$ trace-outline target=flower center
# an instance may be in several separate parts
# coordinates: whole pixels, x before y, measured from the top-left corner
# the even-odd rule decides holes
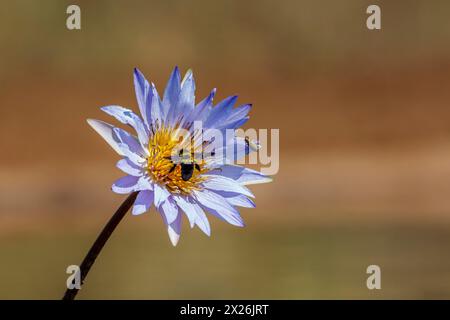
[[[164,186],[172,193],[185,194],[189,194],[194,190],[200,190],[199,184],[206,179],[200,175],[207,171],[202,160],[194,158],[194,152],[189,150],[189,148],[184,149],[180,145],[184,145],[181,137],[177,134],[177,130],[172,128],[167,128],[161,127],[150,137],[148,146],[149,150],[149,155],[147,159],[147,169],[150,176],[154,181]]]

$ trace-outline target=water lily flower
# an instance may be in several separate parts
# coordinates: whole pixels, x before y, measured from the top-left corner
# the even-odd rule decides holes
[[[166,225],[171,242],[175,246],[180,238],[182,218],[185,214],[191,227],[198,226],[208,237],[211,232],[206,212],[236,226],[243,227],[244,223],[236,207],[254,208],[256,204],[251,200],[254,196],[246,185],[268,182],[270,178],[257,171],[233,163],[229,155],[238,158],[259,148],[257,142],[235,135],[222,144],[213,148],[205,156],[204,147],[212,144],[212,140],[204,136],[204,130],[215,130],[221,132],[237,129],[249,119],[250,103],[235,107],[237,96],[229,97],[214,105],[215,88],[202,102],[195,104],[195,84],[192,71],[188,70],[182,81],[179,70],[176,66],[169,79],[163,95],[161,99],[153,83],[149,82],[138,69],[134,69],[134,83],[136,96],[141,117],[129,109],[114,105],[101,107],[104,112],[134,129],[135,134],[131,134],[120,128],[99,120],[88,119],[88,122],[122,158],[116,164],[126,175],[113,183],[112,190],[118,194],[138,193],[132,209],[132,215],[138,215],[146,212],[154,206]],[[195,123],[202,124],[202,131],[196,129]],[[238,155],[238,150],[243,150],[243,155]],[[216,153],[222,155],[217,161]]]

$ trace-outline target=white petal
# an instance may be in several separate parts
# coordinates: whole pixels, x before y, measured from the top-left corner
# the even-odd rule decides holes
[[[255,203],[244,195],[230,192],[218,192],[218,194],[224,197],[230,205],[235,206],[239,206],[249,208],[255,208]]]
[[[206,179],[202,184],[205,188],[216,191],[222,191],[239,193],[245,195],[249,197],[254,197],[250,190],[234,180],[230,178],[219,175],[203,175]]]
[[[124,156],[124,155],[120,147],[119,148],[119,143],[114,139],[113,132],[113,126],[109,124],[99,120],[91,119],[87,119],[88,124],[115,150],[118,154]]]
[[[176,246],[179,240],[180,236],[180,234],[178,234],[173,230],[171,226],[168,226],[168,232],[170,240],[173,246]]]
[[[133,206],[132,213],[134,215],[138,215],[147,212],[150,208],[153,203],[153,191],[147,190],[143,190],[145,191],[140,191],[137,197]]]
[[[115,127],[113,130],[113,136],[115,140],[119,142],[119,146],[121,147],[123,152],[125,153],[127,152],[123,150],[123,146],[124,147],[128,150],[140,156],[140,157],[144,156],[145,158],[145,152],[137,138],[126,131],[120,128]],[[125,146],[120,145],[120,143],[125,144]]]
[[[192,202],[185,198],[181,196],[176,196],[174,198],[180,208],[185,212],[192,227],[196,225],[206,234],[210,237],[210,225],[208,220],[202,208],[196,203],[192,201]]]
[[[148,143],[148,133],[146,128],[141,118],[133,112],[133,111],[123,107],[114,105],[109,106],[101,107],[101,110],[110,115],[114,117],[119,121],[124,124],[126,124],[134,128],[139,138],[139,141],[142,146],[142,149],[145,150]]]
[[[211,191],[207,190],[200,191],[194,191],[193,193],[195,197],[202,206],[208,209],[209,212],[224,220],[233,225],[243,227],[244,223],[237,210],[228,203],[225,198]]]
[[[185,213],[188,218],[189,221],[192,229],[194,225],[197,217],[194,206],[182,196],[175,195],[177,196],[173,196],[173,197],[177,204]]]
[[[142,170],[143,169],[132,162],[132,161],[127,158],[122,158],[124,159],[119,160],[116,165],[119,169],[126,173],[130,175],[136,176],[140,176],[143,174]]]
[[[271,182],[272,178],[269,177],[255,170],[254,170],[240,166],[234,165],[226,165],[212,171],[207,174],[222,175],[237,181],[242,185],[246,185],[264,183]]]
[[[118,145],[121,150],[123,155],[129,159],[132,162],[138,166],[140,166],[145,162],[145,158],[143,157],[139,151],[137,151],[133,150],[133,144],[129,142],[131,141],[130,140],[134,139],[136,143],[138,143],[136,139],[132,136],[128,134],[126,137],[128,139],[124,140],[125,136],[118,133],[125,133],[125,131],[119,128],[114,128],[113,131],[113,138],[117,141]]]
[[[139,179],[136,186],[136,190],[153,190],[154,188],[154,184],[151,182],[150,178],[146,175],[141,175],[139,178]]]
[[[136,191],[136,186],[139,178],[134,176],[127,175],[115,181],[112,186],[112,189],[115,193],[124,194],[130,193]]]
[[[159,209],[164,215],[168,224],[169,224],[173,223],[176,219],[178,215],[178,207],[172,199],[168,198],[160,205]]]
[[[161,187],[159,184],[155,183],[154,186],[154,191],[155,193],[154,198],[154,202],[156,207],[159,208],[162,203],[168,198],[170,194],[166,188],[165,187]]]

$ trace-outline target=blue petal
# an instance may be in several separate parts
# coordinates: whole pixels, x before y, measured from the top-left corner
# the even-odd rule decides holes
[[[129,193],[134,192],[139,178],[134,176],[129,176],[129,175],[116,180],[112,186],[112,190],[117,193],[121,194],[125,194]]]
[[[142,121],[134,112],[126,108],[119,106],[106,106],[101,108],[101,110],[110,115],[114,117],[119,121],[124,124],[130,125],[132,127],[136,130],[139,140],[143,148],[145,149],[148,142],[148,134],[147,130]]]
[[[204,124],[205,128],[215,128],[215,125],[220,124],[220,122],[222,122],[227,118],[231,111],[233,106],[237,99],[237,96],[231,96],[226,98],[220,102],[214,107],[212,109],[209,115]]]
[[[248,116],[241,119],[233,121],[224,125],[224,128],[227,129],[227,128],[234,129],[240,128],[242,126],[249,120],[249,118]]]
[[[151,108],[149,124],[150,126],[151,127],[155,125],[160,125],[164,123],[166,116],[166,112],[164,109],[158,93],[154,84],[152,82],[151,87],[151,105],[150,110]]]
[[[272,180],[271,178],[255,170],[254,170],[240,166],[234,165],[225,165],[218,169],[213,170],[207,173],[212,175],[213,174],[222,175],[237,181],[238,182],[243,185],[257,184],[271,182]]]
[[[136,68],[134,68],[134,81],[136,97],[141,114],[147,126],[151,123],[150,121],[149,106],[150,108],[149,102],[149,98],[150,86],[149,82],[145,79],[144,75]]]
[[[175,233],[179,235],[181,234],[181,230],[182,216],[181,214],[177,214],[177,216],[173,222],[169,224],[169,226]]]
[[[184,211],[192,227],[196,224],[204,233],[210,236],[210,225],[208,220],[204,212],[200,206],[196,203],[188,199],[181,196],[174,196],[175,201],[176,201],[178,206]]]
[[[178,195],[174,195],[173,197],[177,204],[185,213],[190,223],[191,227],[191,228],[195,225],[195,221],[197,217],[195,210],[192,203],[186,198],[182,196]]]
[[[138,191],[145,190],[154,190],[154,185],[151,181],[151,178],[146,175],[141,175],[143,176],[140,176],[136,186],[136,190]]]
[[[161,187],[159,184],[155,183],[154,186],[154,191],[155,193],[154,198],[154,202],[156,207],[159,208],[160,206],[170,195],[169,191],[165,188]]]
[[[226,145],[223,148],[216,150],[216,153],[220,155],[221,154],[225,158],[223,164],[232,164],[241,159],[250,153],[256,151],[255,149],[251,148],[249,144],[245,138],[236,136],[234,138],[225,140]]]
[[[246,105],[236,108],[235,108],[228,112],[224,112],[221,117],[217,120],[215,124],[211,123],[210,126],[216,129],[222,130],[225,132],[226,129],[236,129],[240,127],[244,124],[249,120],[248,112],[252,106],[249,105]]]
[[[113,136],[122,152],[122,154],[134,163],[138,165],[144,162],[146,160],[142,157],[143,153],[143,150],[138,142],[135,137],[132,136],[127,132],[120,128],[113,128]]]
[[[203,123],[207,118],[212,108],[213,102],[214,97],[217,89],[213,89],[209,95],[203,100],[195,106],[190,115],[188,116],[187,121],[190,122],[199,121]]]
[[[213,192],[206,190],[199,191],[194,191],[193,193],[198,202],[212,214],[226,221],[231,224],[236,226],[243,227],[244,225],[243,221],[238,211],[227,202],[225,198]]]
[[[169,237],[173,246],[176,246],[179,240],[181,233],[182,214],[178,214],[177,219],[176,217],[175,221],[168,225],[168,231]]]
[[[232,109],[230,113],[226,118],[221,120],[215,127],[215,128],[220,129],[235,129],[240,127],[248,121],[249,117],[248,118],[248,113],[251,108],[251,106],[252,105],[248,104]]]
[[[192,71],[193,70],[188,70],[181,84],[181,90],[180,95],[177,102],[181,111],[187,114],[187,111],[190,113],[191,112],[195,104],[195,88],[196,90],[194,78]],[[185,110],[186,107],[188,110]]]
[[[161,124],[165,120],[165,115],[161,101],[157,91],[154,84],[147,81],[141,72],[137,69],[135,69],[134,74],[134,78],[136,95],[139,106],[140,111],[148,130],[151,130],[151,127],[157,123]]]
[[[249,208],[255,208],[255,203],[244,195],[232,192],[219,191],[215,192],[220,195],[226,199],[229,204],[233,206],[237,206]]]
[[[163,98],[163,105],[166,116],[168,112],[169,109],[170,111],[171,106],[176,106],[181,89],[181,76],[178,67],[175,67],[170,77],[166,86]]]
[[[255,151],[255,149],[251,148],[247,142],[245,138],[235,136],[235,137],[228,138],[224,139],[225,145],[221,147],[215,148],[215,156],[207,159],[207,164],[208,168],[213,168],[218,166],[234,164],[238,160],[246,156],[251,152]]]
[[[159,207],[159,211],[164,214],[164,216],[167,222],[167,224],[172,224],[170,223],[174,222],[177,217],[178,213],[178,207],[175,203],[171,198],[167,198]]]
[[[252,105],[253,104],[244,104],[232,110],[232,111],[228,119],[231,120],[233,120],[246,117],[251,109]]]
[[[144,190],[139,192],[134,204],[132,212],[133,215],[138,215],[148,211],[153,203],[153,191],[148,190]]]
[[[117,141],[114,137],[113,132],[114,126],[111,125],[102,121],[93,119],[87,119],[88,124],[114,149],[118,154],[123,156],[124,155]]]
[[[194,208],[196,209],[197,219],[195,220],[195,224],[208,236],[210,236],[211,232],[210,225],[207,217],[205,213],[202,208],[198,204],[194,204]]]
[[[114,137],[119,143],[124,144],[125,144],[127,149],[136,154],[140,156],[144,156],[145,154],[144,150],[141,145],[136,138],[123,129],[117,127],[113,129],[113,133]]]
[[[143,174],[142,169],[140,166],[138,166],[131,161],[127,158],[122,158],[124,159],[119,160],[116,165],[118,168],[129,175],[136,176],[140,176]]]
[[[237,193],[242,194],[248,197],[254,197],[254,196],[249,189],[234,180],[230,178],[219,175],[203,175],[207,179],[202,182],[203,187],[210,190],[217,191],[224,191]]]
[[[195,100],[195,83],[191,69],[186,74],[181,84],[181,90],[175,105],[171,105],[168,113],[167,120],[168,124],[173,126],[182,120],[187,118],[190,114],[194,108]]]
[[[163,220],[163,221],[167,227],[168,234],[171,242],[173,246],[176,246],[179,240],[181,232],[181,228],[182,216],[178,211],[178,207],[175,205],[177,213],[175,218],[170,224],[168,221],[167,214],[162,210],[159,211],[160,214]],[[171,200],[171,199],[166,200],[170,206]],[[161,206],[161,210],[162,208],[164,206]]]

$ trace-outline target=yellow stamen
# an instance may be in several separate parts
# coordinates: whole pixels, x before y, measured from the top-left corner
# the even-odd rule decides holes
[[[189,180],[184,181],[181,176],[181,165],[172,161],[171,156],[179,150],[184,141],[179,141],[183,138],[178,135],[178,130],[171,128],[162,127],[157,130],[150,138],[148,146],[149,150],[149,155],[147,159],[147,169],[150,176],[156,182],[164,186],[172,193],[184,194],[185,195],[189,194],[194,190],[199,190],[200,188],[199,184],[206,179],[200,175],[207,171],[202,160],[196,158],[195,163],[199,164],[200,170],[194,169],[192,176]],[[173,168],[176,163],[176,166],[173,170]]]

